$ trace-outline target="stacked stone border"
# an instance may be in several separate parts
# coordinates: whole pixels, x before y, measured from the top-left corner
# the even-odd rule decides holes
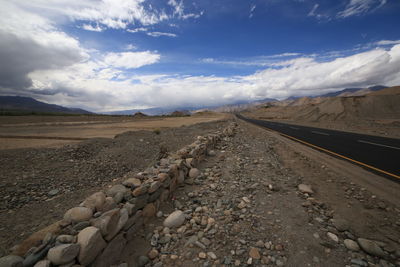
[[[69,209],[64,215],[63,219],[35,233],[12,249],[11,255],[0,258],[0,267],[13,266],[33,266],[37,267],[50,266],[109,266],[119,261],[123,249],[128,241],[133,239],[138,231],[149,222],[159,209],[160,204],[169,200],[176,189],[185,184],[185,180],[195,178],[199,172],[196,167],[206,156],[214,154],[213,149],[218,142],[224,138],[234,135],[237,124],[233,121],[224,130],[202,136],[198,136],[195,142],[159,160],[154,166],[127,179],[120,184],[115,185],[103,191],[97,192],[89,196],[77,207]]]

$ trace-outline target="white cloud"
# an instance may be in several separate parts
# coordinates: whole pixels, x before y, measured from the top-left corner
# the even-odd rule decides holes
[[[204,13],[204,11],[202,11],[199,13],[189,13],[185,14],[185,8],[183,2],[183,0],[178,1],[174,0],[169,0],[168,3],[174,10],[173,12],[173,16],[177,18],[182,19],[197,18],[201,17]]]
[[[39,16],[50,19],[59,23],[65,23],[72,20],[73,21],[82,22],[82,28],[91,31],[100,31],[106,28],[117,29],[126,29],[131,25],[141,25],[145,26],[154,25],[169,19],[176,18],[180,19],[197,18],[203,14],[191,13],[186,14],[184,10],[184,6],[182,1],[178,2],[174,0],[169,0],[168,4],[173,7],[173,11],[168,14],[164,9],[158,9],[151,5],[145,0],[58,0],[51,1],[43,0],[14,0],[13,4],[29,12],[38,14]],[[143,28],[138,28],[139,32]],[[130,30],[131,32],[136,30]]]
[[[362,87],[376,84],[393,85],[400,84],[400,43],[388,49],[379,48],[322,62],[315,58],[301,56],[290,60],[285,59],[274,63],[251,75],[227,77],[205,76],[155,75],[133,75],[118,68],[133,67],[121,57],[116,56],[113,64],[106,64],[90,62],[86,64],[78,64],[58,70],[38,71],[31,74],[37,85],[36,90],[57,90],[58,94],[42,96],[51,102],[69,105],[76,103],[95,111],[104,110],[130,109],[135,107],[170,106],[179,105],[184,106],[211,105],[224,104],[244,99],[283,98],[293,95],[314,95],[350,87]],[[203,60],[213,62],[213,58]]]
[[[140,28],[131,29],[127,29],[127,31],[131,33],[144,32],[148,30],[149,29],[142,27],[138,27]]]
[[[146,34],[153,37],[167,36],[168,37],[177,37],[177,35],[173,33],[159,32],[147,32]]]
[[[372,12],[386,4],[387,0],[350,0],[348,4],[346,5],[345,9],[337,14],[337,17],[342,18],[344,18],[357,15],[361,15]]]
[[[95,26],[95,27],[90,24],[84,24],[83,26],[82,24],[82,29],[83,29],[90,31],[101,32],[105,29],[102,28],[98,25]]]
[[[136,50],[137,48],[138,47],[133,44],[128,44],[123,48],[126,50]]]
[[[104,61],[105,64],[111,67],[128,69],[137,68],[147,65],[157,63],[160,59],[160,55],[149,51],[145,51],[143,52],[133,52],[113,53],[109,53],[105,56]]]
[[[376,41],[376,45],[382,46],[389,45],[400,44],[400,40],[382,40],[377,42]]]
[[[319,4],[315,4],[308,14],[308,16],[314,16],[318,15],[316,13],[317,8],[318,10]]]
[[[249,14],[249,18],[252,18],[254,14],[255,8],[256,10],[256,5],[254,4],[252,5],[251,5]]]

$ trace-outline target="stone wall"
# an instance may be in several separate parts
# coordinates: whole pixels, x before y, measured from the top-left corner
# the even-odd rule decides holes
[[[0,259],[0,267],[15,266],[109,266],[118,261],[125,244],[132,239],[139,230],[155,216],[162,202],[168,201],[178,186],[183,185],[189,179],[195,179],[199,173],[195,166],[207,156],[214,153],[212,150],[216,143],[223,138],[234,134],[236,124],[232,123],[222,131],[204,136],[199,136],[195,142],[162,159],[153,167],[141,172],[119,184],[113,186],[104,191],[95,193],[88,197],[77,207],[69,209],[64,215],[63,219],[35,233],[13,249],[12,254]],[[185,219],[183,214],[179,211],[175,211],[163,222],[172,227],[177,224],[182,224]]]

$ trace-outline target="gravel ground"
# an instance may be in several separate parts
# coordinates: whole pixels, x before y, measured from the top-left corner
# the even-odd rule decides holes
[[[153,131],[143,131],[127,132],[119,135],[112,139],[93,139],[74,145],[68,145],[61,148],[47,148],[4,150],[0,151],[0,210],[0,256],[5,253],[13,246],[34,232],[61,218],[66,210],[80,203],[85,197],[122,177],[142,170],[153,164],[160,156],[169,151],[175,151],[188,144],[192,143],[197,136],[214,131],[225,126],[227,122],[211,122],[169,129],[162,129],[159,134]]]
[[[384,195],[374,195],[367,189],[354,182],[351,177],[346,177],[296,151],[267,131],[240,121],[236,136],[224,140],[216,149],[216,156],[210,157],[198,167],[201,172],[200,176],[177,190],[171,202],[163,205],[156,219],[142,231],[137,234],[137,238],[128,244],[124,252],[124,259],[131,266],[175,266],[374,266],[399,266],[400,248],[399,244],[400,236],[399,228],[400,222],[398,201],[387,201]],[[182,226],[172,229],[163,226],[163,220],[176,209],[181,210],[186,214],[186,220]],[[365,244],[357,238],[364,238],[374,240],[375,250],[361,249],[358,244]],[[299,183],[311,187],[312,193],[306,193],[299,189]]]

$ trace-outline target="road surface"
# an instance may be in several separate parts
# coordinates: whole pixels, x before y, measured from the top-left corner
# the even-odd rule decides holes
[[[291,139],[332,155],[349,161],[375,172],[390,178],[400,183],[400,139],[387,138],[326,129],[294,125],[283,123],[261,120],[252,119],[237,115],[237,117],[244,120],[269,129],[277,132]]]

